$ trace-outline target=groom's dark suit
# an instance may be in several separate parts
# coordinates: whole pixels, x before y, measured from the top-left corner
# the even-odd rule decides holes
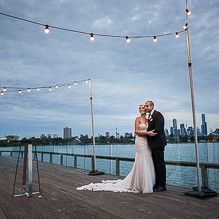
[[[163,115],[159,112],[155,110],[154,111],[151,118],[149,118],[149,120],[148,131],[155,130],[154,132],[159,134],[155,136],[147,136],[148,142],[149,145],[152,150],[152,155],[154,163],[155,170],[156,176],[156,182],[155,187],[160,187],[158,186],[166,187],[166,168],[164,158],[164,151],[166,144],[166,139],[164,131],[164,119]]]

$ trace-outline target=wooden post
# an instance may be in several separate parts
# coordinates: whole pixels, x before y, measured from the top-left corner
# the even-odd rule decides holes
[[[188,29],[187,16],[187,12],[186,15],[186,42],[187,46],[188,62],[189,71],[190,85],[191,96],[192,110],[193,119],[194,133],[195,150],[196,160],[196,165],[197,177],[198,187],[198,191],[201,192],[200,178],[199,171],[199,161],[198,144],[197,132],[196,123],[195,105],[194,96],[193,86],[192,71],[192,66],[190,54],[189,36]],[[186,1],[186,9],[188,8],[187,5],[187,0]]]
[[[52,156],[53,154],[51,152],[50,157],[50,163],[52,163]]]
[[[23,169],[23,173],[22,188],[22,192],[25,193],[26,191],[26,176],[27,166],[27,162],[28,156],[27,158],[28,154],[28,145],[26,142],[25,147],[24,156]]]
[[[41,152],[41,162],[43,162],[43,158],[44,154],[45,153]]]
[[[28,187],[29,197],[33,196],[32,195],[32,144],[28,144]]]
[[[95,157],[93,157],[92,156],[91,161],[92,170],[95,170],[95,166],[97,166],[95,164],[96,160],[95,162]]]
[[[208,179],[207,168],[205,164],[200,164],[202,177],[202,184],[203,188],[204,186],[208,187]]]
[[[117,157],[116,160],[116,175],[120,175],[120,161]]]
[[[78,156],[74,155],[74,168],[77,168],[77,157]]]
[[[63,165],[63,154],[61,154],[60,165]]]

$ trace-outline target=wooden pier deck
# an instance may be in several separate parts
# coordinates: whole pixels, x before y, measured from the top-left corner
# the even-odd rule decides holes
[[[52,164],[39,162],[41,186],[42,197],[38,197],[36,194],[29,198],[25,196],[17,197],[12,197],[14,177],[17,158],[0,156],[0,219],[9,218],[9,219],[20,218],[84,218],[88,219],[93,218],[128,218],[132,219],[137,218],[139,219],[144,218],[219,218],[219,196],[205,200],[182,195],[182,193],[191,189],[189,189],[173,186],[167,186],[167,191],[150,194],[130,193],[99,192],[85,191],[77,191],[75,187],[94,182],[99,182],[103,179],[115,179],[119,177],[108,175],[92,176],[88,176],[86,171],[79,169]],[[20,162],[16,187],[16,193],[19,193],[21,188],[22,162]],[[33,162],[33,189],[36,191],[38,187],[35,166],[35,162]]]

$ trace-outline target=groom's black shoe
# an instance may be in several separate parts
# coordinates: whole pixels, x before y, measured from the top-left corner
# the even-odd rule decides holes
[[[155,192],[166,191],[167,190],[166,187],[160,186],[156,187],[154,187],[153,190]]]
[[[153,190],[159,189],[157,188],[160,186],[155,185],[153,186]]]

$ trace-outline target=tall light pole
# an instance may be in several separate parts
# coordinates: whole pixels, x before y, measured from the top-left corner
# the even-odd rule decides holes
[[[92,99],[91,83],[91,79],[88,79],[89,84],[90,96],[91,113],[92,126],[92,130],[93,144],[93,164],[92,168],[93,166],[93,170],[88,173],[88,175],[101,175],[105,173],[101,171],[98,171],[96,168],[96,161],[95,146],[94,128],[93,110]]]
[[[93,150],[94,162],[93,166],[94,164],[94,170],[96,170],[96,162],[95,147],[95,141],[94,132],[94,128],[93,113],[92,98],[91,83],[91,79],[88,79],[89,84],[90,96],[91,113],[92,126],[92,130],[93,144]]]
[[[200,178],[199,169],[199,160],[198,145],[197,134],[196,121],[195,110],[194,93],[193,88],[192,71],[192,66],[190,54],[189,36],[188,29],[188,24],[187,19],[188,15],[190,12],[188,9],[187,4],[187,0],[186,1],[186,22],[185,26],[186,36],[187,49],[188,59],[189,75],[190,81],[191,99],[192,105],[193,123],[194,129],[194,137],[195,145],[196,163],[197,177],[198,185],[198,191],[201,192]]]

